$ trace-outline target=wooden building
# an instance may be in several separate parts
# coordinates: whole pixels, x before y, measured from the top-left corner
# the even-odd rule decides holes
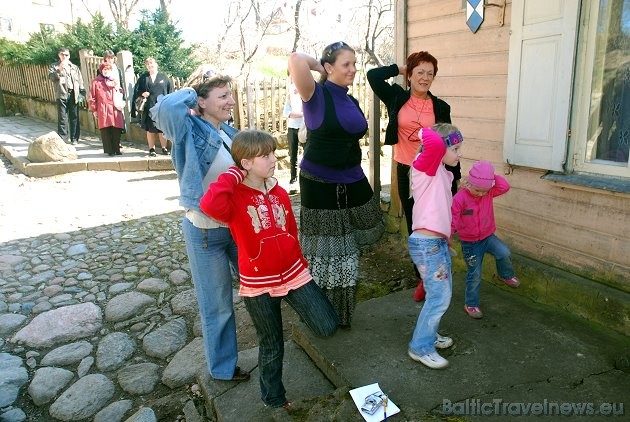
[[[464,134],[462,171],[465,176],[474,160],[487,159],[505,175],[512,187],[510,192],[495,201],[498,235],[508,243],[515,255],[515,263],[523,281],[522,293],[542,302],[556,305],[630,335],[630,167],[628,157],[630,138],[630,0],[486,0],[406,0],[396,2],[396,57],[400,65],[411,52],[427,50],[438,59],[439,70],[430,90],[451,105],[452,120]],[[467,24],[467,16],[482,9],[483,21],[475,33]]]

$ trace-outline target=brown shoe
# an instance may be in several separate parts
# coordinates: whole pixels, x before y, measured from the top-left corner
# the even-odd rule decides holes
[[[234,372],[232,379],[230,381],[238,382],[242,382],[246,381],[250,379],[250,374],[247,372],[243,370],[238,366],[236,366]]]

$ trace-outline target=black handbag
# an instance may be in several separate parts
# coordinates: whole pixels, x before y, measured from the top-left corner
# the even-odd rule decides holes
[[[145,97],[139,96],[141,97],[136,98],[135,103],[135,110],[138,112],[143,112],[147,100]]]

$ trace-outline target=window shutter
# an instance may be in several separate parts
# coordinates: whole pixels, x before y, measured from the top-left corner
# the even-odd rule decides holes
[[[551,170],[562,170],[565,161],[576,44],[576,35],[580,2],[573,0],[513,0],[512,5],[511,30],[509,53],[504,142],[504,159],[512,164]]]

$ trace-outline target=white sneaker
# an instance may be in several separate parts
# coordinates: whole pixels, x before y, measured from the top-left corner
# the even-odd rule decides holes
[[[439,349],[445,349],[450,347],[454,344],[452,338],[445,336],[441,336],[438,332],[436,340],[434,343],[434,346]]]
[[[432,353],[421,356],[416,354],[410,350],[408,350],[408,354],[413,360],[421,363],[430,368],[435,369],[439,369],[444,368],[448,365],[448,361],[442,357],[436,352],[432,352]]]

